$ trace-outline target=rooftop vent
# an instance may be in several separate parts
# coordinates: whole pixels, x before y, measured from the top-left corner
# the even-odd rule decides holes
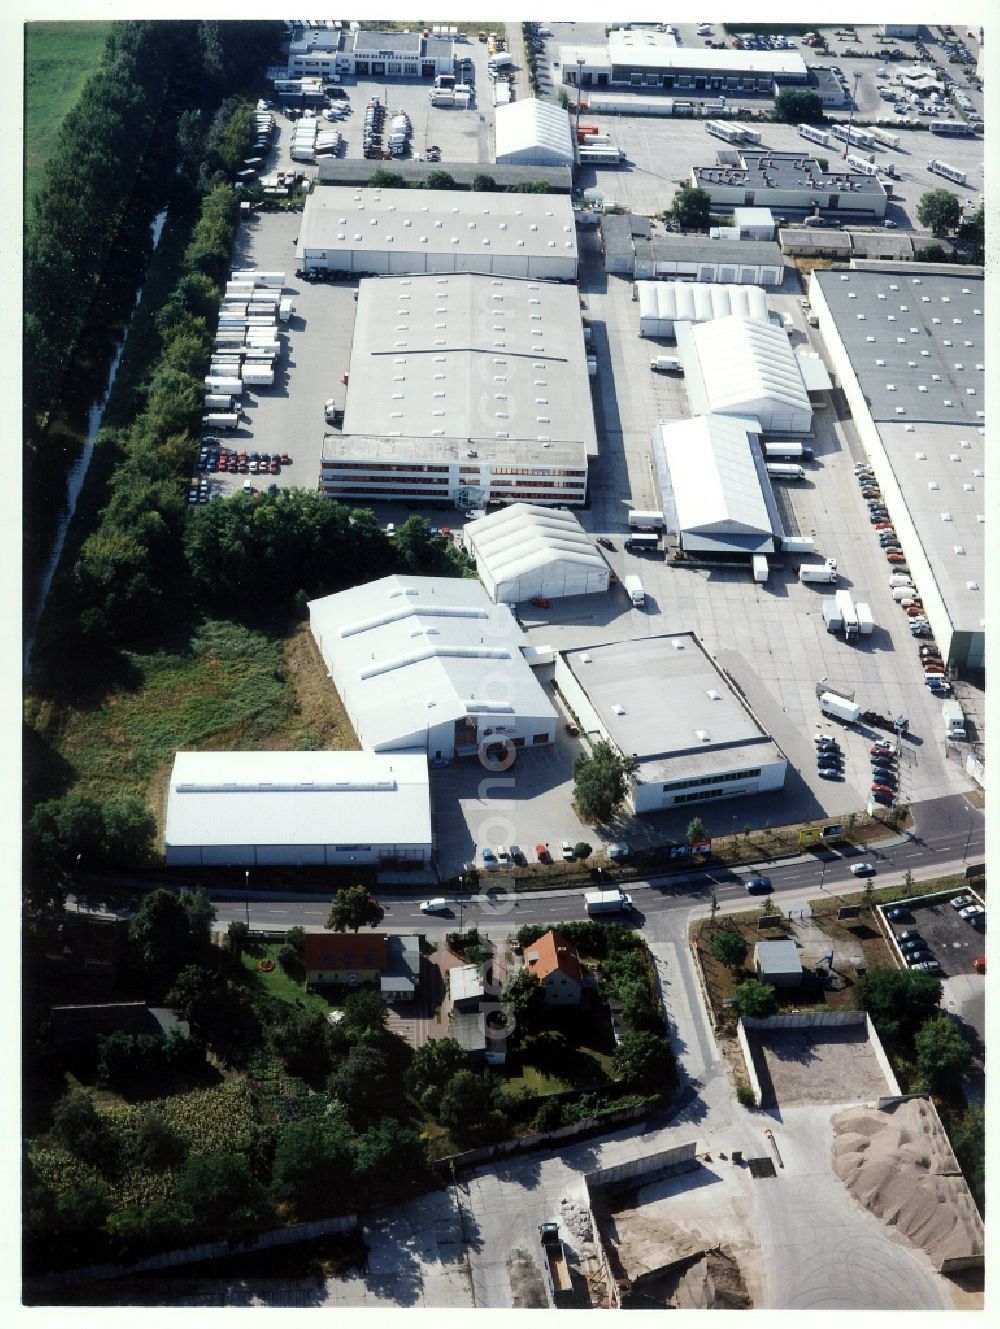
[[[953,548],[953,552],[957,555],[965,555],[966,551],[965,547],[962,545],[954,545]]]
[[[926,460],[927,456],[926,452],[921,451],[917,451],[914,455],[916,460]]]
[[[953,520],[951,512],[941,512],[940,517],[942,521],[946,522],[950,522]]]

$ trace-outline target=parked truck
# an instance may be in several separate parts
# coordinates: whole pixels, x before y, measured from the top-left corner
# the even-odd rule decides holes
[[[768,442],[763,445],[764,454],[768,461],[781,459],[800,460],[811,460],[813,455],[812,447],[804,445],[800,442],[790,440],[782,442]]]
[[[856,610],[850,590],[838,590],[835,594],[835,599],[842,622],[846,640],[851,641],[856,639],[859,634],[859,628]]]
[[[821,607],[827,632],[834,633],[841,631],[843,627],[843,618],[836,598],[832,596],[823,598]]]
[[[681,370],[681,363],[680,358],[668,356],[660,355],[650,359],[650,370],[656,372],[677,372]]]
[[[631,510],[628,516],[628,523],[631,530],[662,531],[665,525],[664,515],[662,511]]]
[[[645,593],[643,585],[640,578],[633,575],[625,577],[624,582],[625,588],[630,598],[632,605],[636,607],[642,607],[645,603]]]
[[[872,635],[874,628],[874,622],[871,608],[867,602],[856,602],[855,609],[858,621],[859,634],[863,636]]]
[[[963,740],[967,737],[965,716],[960,704],[954,700],[945,700],[942,704],[942,717],[947,737],[954,740]]]
[[[585,894],[585,906],[588,914],[592,916],[601,914],[627,912],[634,908],[631,896],[619,888],[610,890],[598,891],[590,891]]]
[[[768,476],[773,479],[792,480],[802,480],[806,478],[806,472],[802,466],[792,463],[766,462],[765,467]]]
[[[832,584],[837,582],[838,576],[836,560],[829,559],[821,564],[801,564],[799,571],[799,580],[803,583],[828,583]]]
[[[862,714],[860,706],[856,703],[833,693],[823,692],[819,699],[821,711],[826,715],[839,719],[847,723],[856,723]]]
[[[214,412],[203,415],[202,420],[202,426],[204,430],[212,430],[233,431],[240,427],[240,415],[235,412]]]
[[[548,1221],[539,1225],[539,1234],[544,1253],[549,1279],[554,1301],[558,1301],[572,1291],[572,1283],[563,1245],[559,1237],[557,1221]]]

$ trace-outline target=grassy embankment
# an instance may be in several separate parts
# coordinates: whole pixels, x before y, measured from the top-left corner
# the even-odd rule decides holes
[[[25,142],[26,208],[30,204],[40,179],[40,173],[55,149],[62,123],[75,104],[86,81],[97,68],[112,23],[108,21],[31,22],[25,28]]]

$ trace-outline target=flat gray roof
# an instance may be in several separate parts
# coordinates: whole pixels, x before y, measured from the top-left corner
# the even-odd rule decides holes
[[[795,942],[791,940],[760,941],[756,943],[755,954],[761,969],[769,973],[796,975],[802,971],[801,957]]]
[[[707,239],[703,236],[666,235],[634,240],[636,257],[651,258],[655,261],[701,261],[717,263],[741,263],[755,265],[773,265],[781,269],[785,263],[779,245],[771,241],[737,240],[735,230],[732,238]]]
[[[610,736],[623,753],[637,756],[639,778],[646,783],[675,780],[701,771],[737,770],[783,759],[779,749],[735,695],[694,634],[684,632],[640,639],[631,639],[563,651],[561,655],[590,700]]]
[[[409,54],[420,53],[422,37],[420,32],[383,31],[359,29],[354,35],[353,48],[356,53],[364,53],[384,51],[392,51]]]
[[[786,191],[795,189],[811,194],[816,188],[841,190],[852,195],[885,195],[884,187],[877,177],[850,171],[822,171],[816,158],[803,154],[777,152],[765,149],[741,149],[737,153],[739,166],[728,165],[732,150],[721,150],[716,166],[694,167],[694,174],[701,183],[747,187],[751,190],[771,187]]]
[[[479,462],[516,464],[520,466],[535,464],[549,468],[558,466],[585,476],[587,472],[587,452],[582,442],[554,442],[549,445],[518,439],[503,440],[473,436],[468,438],[416,437],[386,437],[381,435],[328,433],[324,436],[321,460],[366,463],[417,460],[440,464],[465,462],[471,450]]]
[[[511,163],[461,163],[449,161],[444,165],[407,159],[394,159],[388,163],[358,158],[343,158],[323,157],[318,162],[318,180],[320,184],[365,187],[377,171],[389,171],[414,184],[423,184],[432,173],[445,170],[457,186],[470,190],[476,176],[487,175],[505,189],[529,182],[544,182],[552,194],[569,194],[572,189],[572,171],[570,167],[533,166]]]
[[[576,442],[595,455],[597,448],[578,293],[574,286],[537,280],[469,274],[423,275],[364,279],[360,284],[343,433],[392,437],[470,439],[477,434],[539,443]]]
[[[524,258],[577,259],[577,239],[570,198],[563,195],[470,193],[443,189],[345,188],[329,186],[309,193],[301,220],[297,251],[300,258],[316,251],[389,253],[446,254],[463,259],[467,267],[473,257],[484,256],[485,260],[508,254]]]
[[[878,422],[878,432],[955,629],[974,633],[983,632],[986,510],[985,450],[986,440],[981,425],[918,423],[910,433],[902,423]]]
[[[985,284],[982,277],[959,269],[946,273],[917,270],[815,271],[814,278],[820,285],[875,421],[937,422],[943,424],[984,423],[987,372],[984,339]]]

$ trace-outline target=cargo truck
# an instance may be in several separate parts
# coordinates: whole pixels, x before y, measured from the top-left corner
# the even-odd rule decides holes
[[[230,412],[232,405],[232,396],[229,394],[217,394],[211,393],[205,395],[204,402],[204,407],[206,411],[215,411]]]
[[[826,630],[832,633],[839,632],[843,627],[843,621],[840,610],[835,597],[825,597],[822,602],[822,609]]]
[[[663,531],[665,523],[663,511],[631,510],[628,516],[628,523],[631,530]]]
[[[768,461],[781,459],[802,460],[810,460],[814,454],[811,447],[795,441],[786,441],[784,442],[768,442],[763,445],[764,454]]]
[[[242,390],[242,380],[237,376],[219,376],[205,378],[205,386],[208,391],[214,393],[228,393],[232,395],[239,394]]]
[[[251,387],[274,386],[274,371],[271,366],[248,366],[244,368],[243,379],[244,384]]]
[[[202,426],[204,430],[214,430],[233,431],[240,427],[240,415],[235,412],[216,412],[207,414],[202,417]]]
[[[553,1220],[539,1225],[539,1234],[544,1253],[549,1282],[555,1303],[572,1291],[572,1283],[563,1246],[558,1234],[558,1224]]]
[[[633,902],[631,896],[619,888],[611,890],[593,891],[585,893],[585,906],[589,915],[626,912],[633,909]]]
[[[836,604],[841,618],[846,640],[851,641],[857,638],[859,631],[856,611],[850,591],[846,590],[838,590],[835,595]]]
[[[874,622],[872,613],[869,604],[865,602],[856,602],[855,609],[858,621],[859,633],[863,636],[872,635],[874,627]]]
[[[799,580],[803,583],[836,583],[838,579],[836,560],[828,560],[822,564],[804,564],[799,567]]]
[[[963,740],[967,737],[965,716],[960,704],[954,700],[947,700],[942,703],[942,717],[947,737],[956,740]]]
[[[792,463],[767,462],[765,468],[768,475],[773,479],[794,480],[801,480],[806,478],[806,472],[802,466]]]
[[[681,363],[680,358],[668,356],[657,356],[650,359],[650,370],[656,372],[677,372],[681,370]]]
[[[813,537],[797,536],[784,536],[781,541],[781,548],[784,553],[796,554],[813,553],[815,548],[815,541]]]
[[[639,577],[632,575],[624,578],[624,585],[633,606],[638,607],[642,607],[645,602],[645,594],[643,585]]]
[[[861,709],[859,705],[833,693],[825,692],[819,697],[820,709],[824,714],[840,720],[846,723],[856,723],[861,715]]]

